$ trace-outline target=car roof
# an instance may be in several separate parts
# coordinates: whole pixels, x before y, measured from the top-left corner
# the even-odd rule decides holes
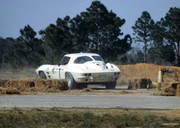
[[[98,54],[94,53],[74,53],[70,54],[66,54],[65,56],[77,57],[80,56],[100,56]]]

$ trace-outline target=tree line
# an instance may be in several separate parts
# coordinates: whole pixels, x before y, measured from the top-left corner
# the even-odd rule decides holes
[[[39,31],[41,38],[36,38],[37,34],[30,25],[26,25],[24,28],[20,29],[20,35],[17,39],[9,38],[0,38],[0,68],[9,67],[36,66],[46,63],[53,64],[57,64],[60,60],[64,54],[70,53],[89,52],[97,53],[101,55],[106,61],[115,62],[118,64],[131,64],[143,62],[153,63],[157,64],[180,65],[180,45],[179,47],[180,39],[180,8],[172,8],[167,12],[166,16],[159,21],[155,22],[147,11],[142,12],[142,14],[137,20],[132,28],[134,32],[132,36],[128,34],[124,35],[120,28],[125,24],[125,19],[120,18],[112,11],[108,11],[106,7],[102,3],[98,1],[93,1],[90,6],[86,11],[82,12],[76,16],[72,18],[68,16],[61,18],[57,18],[56,22],[55,24],[51,24],[44,29]],[[143,44],[143,50],[140,49],[138,50],[132,47],[132,43],[137,43],[135,42],[139,42]]]

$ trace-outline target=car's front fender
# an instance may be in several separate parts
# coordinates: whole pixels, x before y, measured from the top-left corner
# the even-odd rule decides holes
[[[52,71],[55,66],[56,68],[56,65],[41,65],[37,70],[36,68],[36,72],[39,76],[39,72],[42,71],[46,74],[47,71]]]

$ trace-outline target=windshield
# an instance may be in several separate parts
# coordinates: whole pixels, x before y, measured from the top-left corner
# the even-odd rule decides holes
[[[104,61],[102,57],[100,56],[91,56],[97,61]]]
[[[74,62],[76,64],[84,64],[84,63],[89,61],[93,61],[90,57],[86,56],[83,56],[76,58]]]
[[[65,65],[69,63],[70,57],[64,56],[60,63],[60,65]]]

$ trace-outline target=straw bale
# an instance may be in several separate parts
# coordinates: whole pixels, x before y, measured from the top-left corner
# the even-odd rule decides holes
[[[128,89],[138,89],[145,88],[149,88],[151,84],[151,80],[149,79],[144,78],[138,79],[139,78],[135,78],[133,79],[129,79],[128,82]]]
[[[16,88],[7,88],[5,93],[8,94],[20,94],[20,91]]]
[[[164,82],[162,83],[161,84],[160,89],[158,89],[155,93],[155,95],[168,96],[176,96],[177,94],[177,83],[175,82]]]
[[[6,86],[4,87],[9,88],[16,88],[18,91],[23,92],[38,92],[36,91],[41,92],[58,92],[62,90],[66,90],[68,89],[67,84],[68,83],[64,80],[56,80],[50,79],[46,80],[42,79],[25,79],[21,80],[8,80],[10,81],[6,82]]]
[[[6,88],[0,87],[0,94],[6,94]]]
[[[36,88],[49,90],[53,91],[54,89],[54,91],[59,90],[67,90],[68,89],[67,82],[64,80],[49,79],[48,80],[36,79],[34,80],[35,86]]]
[[[5,87],[5,83],[9,80],[7,79],[0,79],[0,87]]]
[[[176,96],[180,96],[180,84],[177,84],[176,95]]]

